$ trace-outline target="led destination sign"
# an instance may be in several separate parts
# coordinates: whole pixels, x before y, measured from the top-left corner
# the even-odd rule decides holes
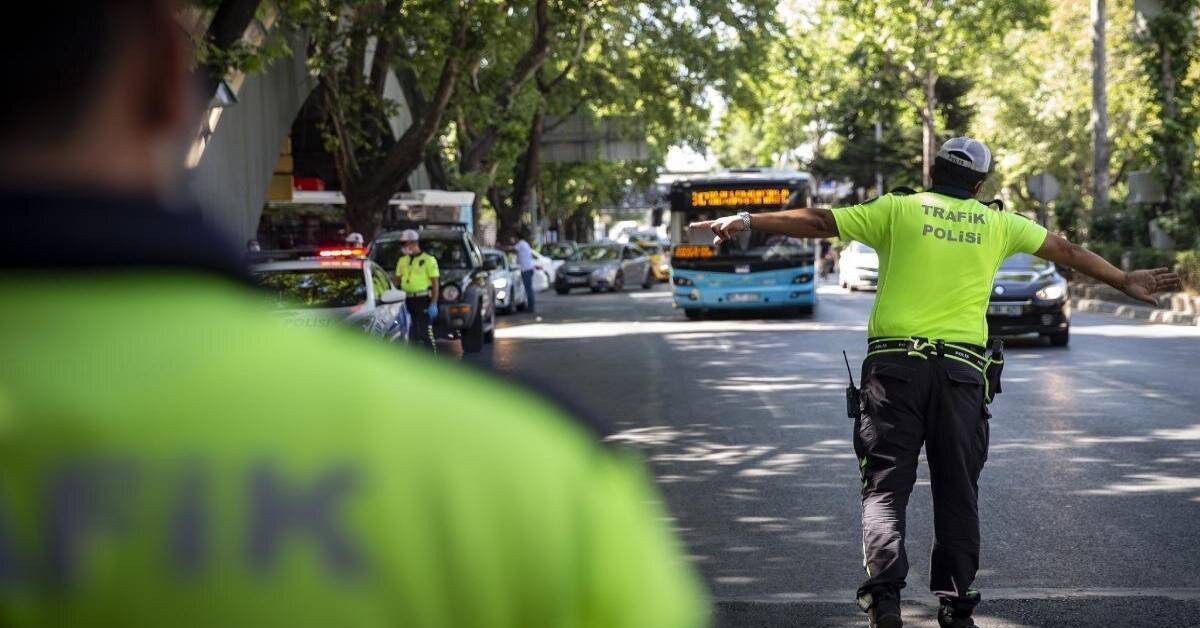
[[[777,208],[787,201],[791,193],[790,189],[782,187],[775,188],[732,188],[701,190],[690,191],[691,208],[707,207],[768,207]]]

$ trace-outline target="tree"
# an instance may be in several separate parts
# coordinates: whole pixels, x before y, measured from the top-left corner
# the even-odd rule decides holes
[[[330,0],[310,2],[296,0],[288,5],[289,16],[308,34],[310,42],[309,63],[317,78],[323,113],[322,129],[326,147],[333,156],[346,202],[346,218],[351,228],[371,238],[379,228],[388,201],[406,185],[407,178],[423,163],[428,145],[442,130],[442,120],[463,72],[477,53],[481,34],[477,4],[460,0],[449,2],[434,0]],[[410,126],[397,136],[389,123],[402,104],[385,93],[388,72],[397,67],[409,80],[407,86],[413,99],[422,103]]]
[[[775,3],[764,0],[743,3],[732,9],[726,1],[674,1],[649,5],[633,1],[586,4],[575,10],[579,21],[563,21],[543,67],[536,72],[520,132],[511,136],[515,150],[506,149],[492,164],[500,166],[487,195],[498,216],[502,238],[513,233],[522,222],[535,190],[541,189],[542,215],[557,217],[591,211],[608,202],[614,202],[630,187],[649,185],[669,146],[686,141],[698,146],[704,139],[709,116],[708,101],[712,93],[733,93],[741,89],[737,82],[741,71],[753,71],[764,63],[763,44],[776,32]],[[562,163],[546,169],[539,165],[542,135],[575,115],[591,121],[625,121],[629,137],[646,140],[650,153],[643,162],[601,162],[598,156],[585,162],[584,168]],[[563,186],[562,176],[579,176],[588,180]]]
[[[874,68],[877,75],[895,77],[898,83],[895,95],[916,110],[921,123],[923,184],[929,187],[931,167],[938,142],[938,82],[948,78],[970,79],[974,69],[990,56],[1003,54],[1003,34],[1013,29],[1040,27],[1049,8],[1045,0],[984,0],[976,2],[959,2],[951,0],[923,0],[916,8],[909,0],[863,0],[858,2],[842,4],[841,13],[858,33],[863,62]]]
[[[1143,45],[1142,64],[1158,113],[1159,122],[1152,134],[1151,148],[1155,158],[1155,172],[1164,184],[1166,195],[1163,213],[1171,230],[1177,235],[1195,238],[1194,229],[1200,225],[1200,199],[1188,198],[1189,189],[1195,186],[1196,137],[1200,115],[1197,110],[1200,86],[1192,71],[1197,52],[1198,38],[1196,16],[1200,3],[1195,0],[1159,0],[1160,12],[1148,19],[1138,39]]]
[[[1056,3],[1048,17],[1048,28],[1019,30],[1008,33],[1008,54],[986,60],[980,68],[978,86],[971,97],[979,111],[969,131],[992,147],[995,158],[995,172],[990,183],[993,189],[1003,189],[1020,206],[1030,207],[1034,201],[1025,194],[1025,176],[1050,171],[1063,185],[1062,195],[1054,205],[1058,228],[1076,238],[1087,237],[1093,190],[1091,62],[1090,13],[1087,3]],[[1127,173],[1147,167],[1150,162],[1150,129],[1154,127],[1154,116],[1145,79],[1137,62],[1141,51],[1135,40],[1133,12],[1128,3],[1109,3],[1108,30],[1107,98],[1110,112],[1108,127],[1111,190],[1117,194],[1125,192]]]

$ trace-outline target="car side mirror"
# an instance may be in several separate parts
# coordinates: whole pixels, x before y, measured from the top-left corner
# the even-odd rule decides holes
[[[406,294],[404,291],[397,289],[388,289],[381,294],[378,299],[380,303],[385,305],[399,303],[406,300]]]
[[[492,271],[496,270],[497,266],[495,262],[491,260],[484,260],[482,268],[487,271]]]

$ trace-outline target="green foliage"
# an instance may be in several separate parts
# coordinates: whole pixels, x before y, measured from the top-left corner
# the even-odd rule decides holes
[[[1128,253],[1129,255],[1130,268],[1147,268],[1170,267],[1174,265],[1176,260],[1176,254],[1166,250],[1140,246],[1128,246],[1115,242],[1102,241],[1089,243],[1088,249],[1099,255],[1118,267],[1122,266],[1123,256]]]
[[[1196,136],[1200,123],[1200,114],[1196,101],[1200,91],[1200,81],[1192,71],[1199,43],[1196,16],[1200,3],[1195,0],[1160,0],[1161,13],[1147,20],[1138,40],[1143,44],[1142,67],[1157,109],[1159,121],[1152,134],[1151,150],[1155,159],[1155,173],[1163,183],[1167,197],[1163,211],[1175,237],[1193,235],[1200,224],[1200,205],[1188,202],[1188,190],[1194,188],[1197,182],[1194,172],[1196,165]]]
[[[230,46],[221,47],[206,39],[203,32],[197,33],[194,42],[195,61],[199,65],[210,69],[216,78],[228,78],[237,73],[251,74],[263,71],[275,60],[293,54],[287,37],[292,33],[288,28],[266,28],[265,23],[274,21],[277,15],[269,9],[259,6],[255,19],[266,34],[259,42],[239,41]],[[221,0],[190,0],[189,4],[198,11],[203,19],[201,23],[207,23],[221,3]]]
[[[1186,250],[1176,253],[1174,263],[1175,268],[1182,278],[1184,284],[1187,289],[1194,293],[1200,292],[1200,250]]]

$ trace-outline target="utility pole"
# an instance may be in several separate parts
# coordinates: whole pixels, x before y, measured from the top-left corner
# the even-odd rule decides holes
[[[1091,0],[1092,38],[1093,47],[1092,62],[1093,68],[1092,87],[1093,97],[1091,121],[1094,147],[1093,170],[1093,215],[1102,215],[1108,212],[1109,175],[1109,155],[1107,139],[1106,58],[1105,13],[1105,0]]]

